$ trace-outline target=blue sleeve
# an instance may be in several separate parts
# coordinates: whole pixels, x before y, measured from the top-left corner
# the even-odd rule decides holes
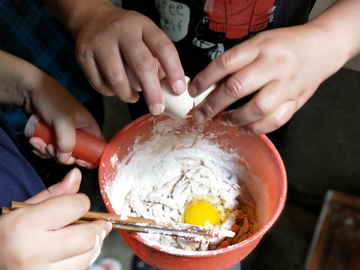
[[[4,206],[8,207],[11,201],[23,201],[35,195],[46,188],[42,181],[28,161],[24,158],[17,148],[14,134],[11,131],[2,114],[0,112],[0,207]]]

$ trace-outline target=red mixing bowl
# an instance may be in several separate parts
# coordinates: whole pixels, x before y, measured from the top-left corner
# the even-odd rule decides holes
[[[146,262],[158,269],[200,270],[221,269],[226,269],[241,261],[256,247],[264,234],[268,231],[278,218],[284,206],[287,189],[287,181],[285,168],[279,153],[269,139],[264,135],[257,136],[237,133],[237,127],[224,126],[216,119],[207,122],[202,132],[204,137],[217,144],[223,149],[232,149],[246,161],[249,172],[255,176],[255,180],[250,185],[250,192],[256,203],[258,219],[262,225],[258,232],[243,242],[215,251],[195,251],[184,254],[173,253],[169,252],[159,245],[149,245],[142,237],[135,233],[119,232],[132,251]],[[85,160],[81,153],[89,152],[90,145],[96,145],[97,153],[90,154],[92,161],[100,160],[99,167],[99,185],[105,205],[110,213],[115,213],[106,191],[106,186],[113,181],[117,172],[110,160],[116,154],[119,162],[131,152],[135,142],[144,143],[152,136],[154,128],[162,122],[171,119],[167,116],[153,116],[148,114],[132,122],[125,127],[107,144],[97,139],[87,139],[87,134],[77,133],[77,149],[76,156]],[[186,126],[194,128],[196,124],[190,117],[182,120],[186,122]],[[181,129],[174,128],[173,132],[185,136],[186,132]],[[34,136],[40,136],[37,132],[35,127]],[[81,142],[85,142],[81,147]]]

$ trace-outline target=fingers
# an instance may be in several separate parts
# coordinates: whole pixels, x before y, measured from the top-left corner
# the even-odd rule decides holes
[[[103,87],[105,87],[109,90],[117,95],[122,101],[127,102],[134,103],[138,100],[139,96],[135,90],[133,90],[128,79],[119,49],[118,44],[114,42],[113,44],[107,46],[103,46],[108,49],[104,49],[100,50],[94,52],[97,65],[106,83]]]
[[[158,74],[158,69],[156,61],[154,57],[150,52],[147,46],[136,36],[133,36],[128,39],[119,41],[122,51],[131,70],[132,70],[136,77],[144,94],[145,99],[151,113],[155,115],[158,115],[162,113],[164,109],[164,103],[163,98],[161,92],[160,84]]]
[[[164,102],[160,86],[160,77],[164,77],[165,73],[173,92],[180,93],[184,92],[186,88],[184,71],[183,71],[178,54],[174,45],[164,33],[157,27],[153,23],[149,21],[147,25],[146,22],[142,31],[142,35],[133,35],[126,39],[119,40],[119,44],[127,63],[137,79],[144,94],[145,99],[151,113],[155,115],[161,114],[164,109]]]
[[[194,78],[188,90],[190,95],[194,97],[202,93],[212,85],[219,82],[229,76],[242,69],[253,62],[258,56],[259,52],[257,48],[252,48],[251,44],[252,44],[251,40],[247,41],[225,52],[213,61],[203,70]],[[245,75],[249,75],[249,71],[240,78],[242,79],[246,79]],[[241,82],[245,85],[245,81]]]
[[[238,50],[243,46],[239,46],[230,50],[217,58],[197,76],[189,88],[190,95],[197,95],[206,90],[207,84],[209,88],[212,83],[218,83],[218,88],[203,102],[194,109],[193,118],[196,122],[201,122],[209,120],[234,102],[256,91],[273,78],[273,72],[271,68],[271,62],[266,59],[255,59],[258,55],[257,51],[253,48],[247,55]]]
[[[33,137],[29,139],[29,142],[33,147],[34,148],[32,152],[41,158],[51,158],[52,156],[46,149],[47,145],[43,140],[37,137]]]
[[[56,144],[56,148],[55,153],[52,153],[51,147],[47,149],[51,155],[56,153],[56,157],[59,162],[64,163],[68,161],[71,156],[72,151],[75,145],[76,138],[76,134],[75,130],[74,121],[65,117],[61,117],[54,120],[53,125],[55,133]]]
[[[100,253],[104,238],[106,237],[111,230],[111,223],[103,221],[95,221],[85,225],[77,225],[66,227],[64,231],[58,231],[60,239],[64,239],[65,237],[70,240],[67,246],[71,246],[71,248],[64,250],[69,257],[65,259],[56,262],[52,264],[54,269],[86,269],[95,262]],[[77,246],[80,249],[76,249]],[[69,237],[66,235],[69,234]],[[75,238],[72,236],[76,236]]]
[[[106,236],[112,229],[110,222],[100,220],[84,224],[77,224],[68,226],[55,231],[51,232],[49,244],[48,248],[51,250],[55,250],[59,251],[51,254],[50,261],[57,262],[70,258],[74,261],[83,261],[89,265],[92,259],[100,249],[103,241]]]
[[[214,92],[199,105],[194,109],[193,117],[195,121],[200,122],[209,120],[234,102],[255,92],[265,85],[269,84],[273,78],[273,74],[267,64],[263,64],[262,62],[267,62],[259,60],[253,63],[237,73],[231,76],[221,83]]]
[[[61,184],[53,186],[53,190],[47,194],[43,192],[27,201],[36,204],[12,211],[7,217],[17,220],[14,230],[21,229],[14,236],[21,235],[24,230],[20,228],[31,228],[31,234],[27,233],[19,237],[12,237],[13,244],[19,244],[23,250],[19,252],[19,256],[23,261],[25,265],[30,266],[30,262],[36,264],[31,267],[37,269],[87,269],[95,260],[99,254],[103,241],[106,236],[112,229],[112,224],[108,222],[99,220],[83,224],[68,225],[77,220],[88,210],[89,204],[88,198],[82,194],[65,195],[53,197],[41,202],[42,199],[58,194],[76,192],[79,186],[76,175],[81,173],[76,169],[72,174],[67,176]],[[33,256],[37,256],[42,255],[35,261],[27,261]]]
[[[221,123],[225,125],[239,126],[239,132],[253,134],[265,134],[277,129],[286,123],[291,117],[294,112],[295,112],[298,105],[295,98],[291,98],[291,91],[287,88],[285,83],[279,82],[272,82],[268,84],[260,91],[248,102],[246,104],[235,110],[223,113],[220,118]]]
[[[89,210],[90,206],[90,202],[87,196],[83,194],[67,194],[69,195],[56,196],[48,199],[37,204],[26,207],[26,211],[24,211],[25,207],[18,210],[23,210],[25,214],[29,215],[29,222],[37,222],[42,229],[47,230],[53,230],[61,228],[67,225],[80,218]]]
[[[39,157],[44,159],[51,158],[57,159],[56,151],[54,145],[48,145],[41,139],[37,137],[32,137],[29,141],[30,143],[34,148],[32,152]],[[97,166],[85,160],[84,160],[70,156],[68,160],[61,163],[67,165],[76,164],[79,166],[89,169],[93,169]]]
[[[80,186],[81,180],[81,173],[79,169],[75,168],[74,168],[66,175],[62,181],[51,186],[45,190],[39,193],[33,197],[27,200],[26,202],[34,204],[41,202],[52,197],[68,194],[76,194],[78,191]]]
[[[278,82],[270,82],[255,95],[252,98],[252,99],[238,109],[225,113],[221,115],[220,120],[225,124],[233,126],[243,126],[259,120],[264,118],[274,113],[274,112],[279,106],[287,101],[290,97],[289,95],[290,91],[284,87],[280,86],[284,83]]]
[[[271,132],[286,123],[291,117],[310,97],[316,87],[316,82],[303,82],[308,74],[307,67],[302,65],[297,54],[291,50],[279,49],[279,44],[265,34],[255,37],[225,52],[209,64],[193,81],[189,88],[190,95],[197,95],[202,92],[213,83],[217,83],[217,88],[200,104],[194,109],[193,116],[194,121],[199,122],[207,121],[238,100],[256,92],[249,102],[235,110],[223,113],[219,120],[225,125],[239,126],[239,131],[254,134],[261,134]],[[306,83],[313,84],[310,88]]]
[[[93,88],[102,94],[106,96],[110,96],[114,95],[114,92],[107,88],[105,84],[105,80],[102,75],[95,61],[95,56],[92,50],[86,46],[76,44],[76,58],[78,63],[80,67],[83,71],[86,77]]]
[[[104,95],[111,95],[115,93],[120,99],[126,102],[136,102],[139,98],[137,91],[142,90],[150,112],[155,115],[161,114],[164,110],[164,103],[159,80],[166,74],[172,90],[179,94],[185,91],[186,85],[184,72],[178,54],[174,45],[162,30],[157,27],[150,19],[139,13],[108,6],[97,11],[103,16],[95,16],[94,22],[82,32],[77,35],[76,46],[76,55],[79,65],[94,88]]]
[[[253,135],[265,134],[273,131],[279,128],[289,121],[292,116],[295,113],[294,106],[295,101],[288,101],[280,106],[274,113],[260,120],[238,128],[238,131],[242,133],[255,134]]]
[[[180,94],[184,92],[186,88],[185,74],[182,68],[179,56],[176,49],[174,45],[166,35],[166,34],[161,31],[157,28],[153,27],[144,31],[144,41],[147,45],[152,54],[155,56],[161,65],[171,88],[176,94]]]

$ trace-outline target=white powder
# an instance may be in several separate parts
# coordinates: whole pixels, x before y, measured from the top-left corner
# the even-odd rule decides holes
[[[172,119],[156,125],[151,138],[145,142],[135,144],[129,155],[120,162],[115,154],[111,159],[112,166],[116,166],[117,174],[114,181],[106,188],[110,202],[116,213],[123,216],[143,217],[163,222],[181,222],[184,215],[185,207],[195,196],[210,196],[215,199],[214,203],[220,203],[227,209],[234,209],[237,204],[236,197],[240,194],[241,190],[238,184],[241,180],[244,168],[239,165],[240,157],[231,149],[226,152],[221,149],[219,145],[211,142],[207,139],[201,137],[198,130],[184,128],[179,132],[174,132],[174,125],[178,129],[182,123]],[[152,234],[140,234],[145,239],[158,244],[180,248],[187,250],[207,250],[209,240],[204,239],[189,240],[179,237],[177,238]],[[229,229],[234,222],[235,216],[231,216],[228,221],[224,223],[221,229]]]

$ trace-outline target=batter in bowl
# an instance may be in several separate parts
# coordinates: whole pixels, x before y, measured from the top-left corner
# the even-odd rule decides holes
[[[226,230],[230,229],[236,232],[235,238],[218,239],[212,242],[207,238],[195,239],[147,234],[140,235],[149,242],[184,250],[195,251],[202,251],[221,248],[247,238],[255,233],[257,226],[255,204],[249,193],[243,184],[249,176],[246,166],[246,162],[232,149],[223,149],[217,144],[201,135],[203,126],[199,125],[196,129],[185,126],[184,121],[170,119],[155,126],[151,138],[143,143],[135,143],[128,157],[119,162],[116,155],[112,156],[112,165],[116,166],[117,174],[114,181],[107,188],[109,199],[116,213],[123,216],[148,218],[163,222],[185,222],[194,221],[194,225],[213,226]],[[212,217],[204,224],[195,224],[201,221],[200,215],[203,213]],[[198,212],[186,212],[191,207],[199,207]]]

